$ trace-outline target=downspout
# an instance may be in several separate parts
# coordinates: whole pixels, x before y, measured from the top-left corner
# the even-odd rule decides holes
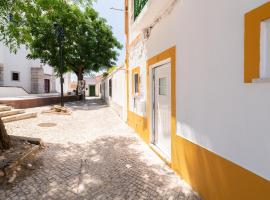
[[[126,43],[126,57],[125,61],[126,67],[126,83],[127,99],[126,103],[127,109],[127,122],[129,121],[128,116],[129,118],[129,4],[128,6],[129,2],[128,0],[125,0],[125,27]]]

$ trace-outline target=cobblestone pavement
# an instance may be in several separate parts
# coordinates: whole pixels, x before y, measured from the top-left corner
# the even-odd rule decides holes
[[[0,185],[0,200],[21,199],[29,200],[42,199],[63,199],[67,200],[78,199],[111,200],[163,199],[195,200],[199,199],[187,184],[183,181],[157,157],[115,113],[112,109],[108,107],[100,100],[93,99],[85,102],[70,103],[66,105],[74,111],[70,116],[51,114],[39,114],[38,118],[15,122],[7,124],[7,128],[10,134],[25,136],[38,137],[42,138],[45,142],[46,146],[35,158],[32,162],[34,169],[22,169],[13,183]],[[56,123],[56,127],[44,128],[38,126],[39,123]],[[40,112],[49,108],[47,107],[31,109]]]

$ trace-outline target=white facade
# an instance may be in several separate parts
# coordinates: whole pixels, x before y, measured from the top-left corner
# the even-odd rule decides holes
[[[101,96],[106,102],[107,103],[112,106],[122,119],[126,120],[127,115],[126,117],[127,112],[126,107],[126,71],[124,67],[120,67],[105,78],[101,81],[100,85],[101,89]],[[109,89],[110,80],[112,85],[111,92],[111,96],[110,93],[110,87]]]
[[[8,88],[15,87],[19,88],[10,90],[10,92],[12,91],[15,93],[8,94],[10,93],[1,94],[1,97],[8,96],[19,96],[25,92],[25,94],[30,93],[38,94],[47,93],[53,93],[60,92],[60,79],[56,77],[53,68],[48,65],[44,65],[38,60],[30,60],[26,58],[27,54],[27,49],[23,47],[18,50],[16,54],[11,53],[8,48],[1,43],[0,46],[0,84],[2,93]],[[68,91],[68,85],[70,82],[70,74],[64,75],[65,79],[64,89],[65,93]],[[14,73],[18,73],[19,77],[19,80],[13,80],[12,75]],[[48,84],[46,91],[45,80],[46,79]]]
[[[3,68],[3,81],[2,86],[10,86],[23,87],[26,91],[30,93],[31,91],[31,68],[34,64],[35,67],[40,67],[40,65],[36,66],[37,63],[33,63],[33,61],[28,60],[25,58],[27,54],[27,53],[26,49],[22,48],[18,51],[16,55],[10,53],[9,49],[7,48],[2,44],[0,46],[0,63],[2,64]],[[20,80],[18,81],[12,81],[12,72],[19,72]]]
[[[202,1],[198,0],[191,0],[187,1],[179,0],[157,1],[149,0],[134,23],[133,0],[129,0],[129,48],[129,110],[142,117],[146,117],[147,104],[137,104],[137,109],[134,105],[134,97],[132,93],[132,70],[139,66],[141,79],[141,93],[138,99],[143,102],[147,101],[147,83],[146,74],[147,60],[172,47],[176,47],[176,81],[175,85],[176,95],[176,134],[181,137],[206,149],[260,176],[269,181],[270,177],[270,150],[270,125],[269,121],[270,117],[270,82],[244,84],[244,56],[245,14],[269,1],[265,0],[248,1],[244,0],[223,0],[219,1],[209,0]],[[136,39],[140,35],[140,39]]]
[[[85,83],[85,92],[86,96],[90,96],[90,86],[95,87],[95,96],[100,97],[101,97],[101,87],[102,75],[98,75],[100,76],[88,77],[84,77]]]

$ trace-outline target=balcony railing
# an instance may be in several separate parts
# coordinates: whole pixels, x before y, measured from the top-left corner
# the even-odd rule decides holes
[[[146,4],[148,0],[134,0],[134,20],[138,17],[141,12]]]

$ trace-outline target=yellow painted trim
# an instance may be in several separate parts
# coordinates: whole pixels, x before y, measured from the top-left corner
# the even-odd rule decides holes
[[[244,61],[245,65],[244,70],[244,79],[245,83],[251,83],[253,79],[256,79],[260,78],[260,42],[261,22],[263,21],[270,18],[270,2],[269,2],[245,14],[245,56]]]
[[[243,168],[230,161],[225,159],[214,153],[207,150],[202,147],[191,142],[179,136],[175,136],[173,143],[172,158],[172,162],[170,163],[163,158],[161,154],[151,147],[149,138],[149,134],[147,126],[147,118],[142,117],[132,112],[129,112],[129,119],[128,123],[150,147],[157,155],[186,181],[200,194],[203,199],[208,200],[263,200],[270,199],[270,182]]]
[[[137,68],[133,68],[132,71],[132,95],[135,95],[135,82],[134,76],[137,74],[138,74],[139,81],[138,79],[139,83],[138,81],[138,93],[136,95],[140,95],[140,67],[135,67]]]
[[[191,142],[181,137],[176,136],[174,144],[172,168],[197,191],[199,192],[203,199],[208,200],[263,200],[270,199],[270,182],[243,168],[207,150],[202,147]]]
[[[176,127],[175,110],[176,106],[175,89],[175,84],[172,84],[172,104],[173,108],[172,117],[172,156],[171,167],[183,178],[206,200],[263,200],[270,199],[270,182],[230,161],[225,159],[218,155],[205,149],[204,148],[176,135]],[[260,50],[259,46],[260,36],[260,27],[259,25],[261,21],[270,17],[270,1],[264,5],[246,14],[245,18],[246,22],[245,29],[245,82],[252,82],[252,79],[259,77],[259,68]],[[127,97],[128,119],[128,123],[148,145],[150,142],[149,120],[150,112],[149,101],[150,97],[149,90],[149,66],[160,61],[168,58],[172,58],[172,82],[175,83],[176,62],[175,55],[176,48],[174,47],[148,60],[147,65],[147,118],[142,117],[134,113],[129,111],[129,73],[127,69]],[[128,46],[128,18],[126,13],[126,34],[127,38],[126,51],[126,65],[128,70]],[[125,1],[126,8],[128,0]]]
[[[148,60],[147,65],[147,115],[150,120],[150,78],[149,76],[150,66],[169,58],[171,59],[172,83],[172,142],[172,154],[171,167],[195,189],[201,195],[203,199],[210,200],[243,200],[241,199],[250,200],[261,200],[270,199],[270,182],[228,160],[225,159],[220,156],[205,149],[204,148],[176,135],[176,121],[175,117],[176,111],[175,85],[176,81],[175,77],[176,71],[176,48],[173,47]],[[149,130],[150,124],[149,120],[146,128],[147,132],[142,136],[149,138],[150,136]],[[158,156],[162,156],[158,152]]]
[[[150,116],[151,110],[151,105],[150,78],[150,74],[151,66],[164,60],[170,59],[171,61],[171,131],[172,139],[171,137],[172,145],[173,148],[173,140],[176,134],[176,92],[175,88],[176,80],[176,48],[175,46],[171,48],[170,48],[159,54],[151,58],[147,61],[147,118],[149,118],[150,119],[151,115]],[[150,121],[149,119],[148,124],[148,132],[150,132],[150,128],[151,126]],[[152,133],[148,133],[149,136]]]
[[[142,117],[135,113],[130,111],[128,111],[128,120],[127,122],[129,126],[133,128],[144,141],[148,144],[150,142],[150,138],[148,133],[147,124],[147,118]]]

